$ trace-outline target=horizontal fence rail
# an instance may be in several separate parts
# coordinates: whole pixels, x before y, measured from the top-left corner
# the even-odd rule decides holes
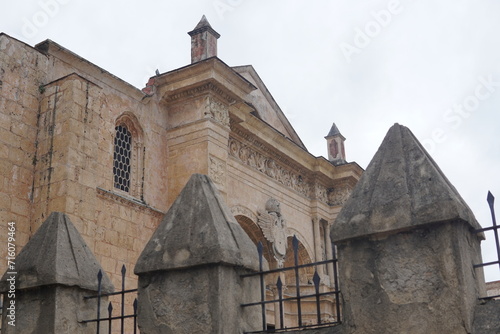
[[[493,265],[498,265],[500,272],[500,251],[499,230],[499,226],[497,224],[495,215],[494,204],[495,199],[491,192],[488,192],[487,201],[489,206],[492,219],[492,226],[486,227],[487,228],[478,229],[474,232],[479,233],[489,231],[493,231],[495,241],[497,257],[498,260],[485,263],[475,264],[473,268],[480,268]],[[495,295],[493,296],[488,296],[482,297],[479,299],[488,299],[499,298],[500,295]]]
[[[82,323],[89,323],[96,322],[96,334],[100,334],[101,328],[101,322],[107,322],[108,326],[107,330],[108,334],[112,334],[113,328],[112,330],[113,321],[120,321],[120,332],[121,334],[125,333],[125,319],[132,318],[133,320],[133,334],[138,334],[137,323],[137,298],[135,298],[132,305],[134,313],[126,315],[125,312],[125,295],[131,293],[135,293],[139,290],[133,289],[125,290],[125,280],[126,268],[124,264],[121,270],[122,278],[121,291],[110,293],[102,293],[102,282],[103,274],[100,269],[97,275],[98,283],[98,290],[97,295],[87,296],[83,297],[86,299],[97,299],[97,313],[96,318],[82,321]],[[113,307],[112,302],[109,301],[107,311],[108,317],[101,318],[102,297],[116,296],[115,295],[121,296],[121,300],[120,307],[121,311],[119,316],[113,316]]]
[[[290,267],[274,269],[265,271],[263,269],[263,246],[260,241],[257,246],[259,261],[259,271],[254,273],[241,275],[242,278],[254,276],[259,276],[260,280],[260,301],[242,304],[242,307],[260,306],[262,315],[262,331],[246,332],[248,334],[252,333],[273,332],[282,332],[300,329],[312,328],[331,327],[341,324],[341,314],[339,298],[340,292],[338,285],[337,262],[335,247],[332,243],[333,255],[333,259],[318,262],[298,265],[298,239],[294,236],[292,242],[294,257],[294,265]],[[264,276],[272,274],[285,272],[287,271],[294,271],[295,279],[295,296],[285,298],[283,295],[284,286],[280,276],[277,280],[276,284],[278,299],[266,300],[266,289]],[[333,278],[334,290],[320,293],[320,277],[317,271],[317,266],[328,264],[333,263]],[[299,268],[316,267],[312,280],[315,293],[301,294]],[[335,321],[323,321],[321,318],[321,297],[330,296],[334,296],[335,310]],[[316,308],[316,324],[303,324],[302,302],[306,299],[314,299]],[[286,326],[284,319],[284,302],[295,302],[297,310],[297,320],[298,326]],[[278,310],[274,310],[279,312],[279,323],[275,324],[276,328],[268,328],[266,317],[266,304],[278,304]]]

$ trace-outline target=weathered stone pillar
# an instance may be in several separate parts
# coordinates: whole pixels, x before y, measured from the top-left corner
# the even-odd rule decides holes
[[[165,333],[241,333],[245,331],[256,330],[261,321],[258,307],[242,308],[241,303],[259,300],[260,292],[257,278],[241,278],[240,274],[258,270],[258,258],[255,246],[231,214],[219,195],[214,184],[206,175],[194,174],[188,182],[161,222],[140,256],[134,271],[139,276],[138,299],[138,323],[142,334]]]
[[[322,255],[322,249],[321,245],[322,243],[320,229],[320,225],[321,223],[319,218],[315,216],[312,220],[313,225],[314,241],[315,257],[315,261],[318,262],[323,260]],[[322,278],[324,273],[323,266],[318,266],[317,271],[318,269],[318,273]]]
[[[432,159],[407,127],[396,124],[389,131],[382,144],[339,215],[331,230],[331,235],[338,248],[340,285],[344,301],[344,320],[348,333],[361,333],[464,334],[472,332],[474,308],[484,283],[482,272],[474,269],[473,264],[481,262],[480,239],[473,231],[479,227],[472,212]]]
[[[326,251],[327,259],[332,259],[333,257],[332,243],[330,235],[328,228],[328,222],[325,221],[324,225],[325,237],[326,241],[325,242]],[[330,282],[333,287],[334,281],[334,276],[333,263],[328,263],[327,266],[328,275],[330,278]]]
[[[95,300],[85,301],[83,297],[97,294],[97,273],[101,268],[96,259],[74,226],[65,214],[53,212],[41,226],[17,256],[13,267],[6,272],[0,282],[0,292],[4,294],[4,302],[2,316],[2,334],[21,333],[72,333],[95,333],[96,329],[95,324],[84,324],[80,321],[96,318],[96,309]],[[102,292],[112,292],[113,287],[108,277],[104,274],[102,282]]]

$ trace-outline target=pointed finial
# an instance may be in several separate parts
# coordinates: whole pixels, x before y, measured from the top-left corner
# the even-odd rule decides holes
[[[325,138],[327,141],[328,159],[332,164],[337,165],[345,164],[347,162],[346,159],[345,148],[344,144],[345,138],[340,132],[338,128],[334,122],[328,134]]]
[[[335,136],[339,136],[343,137],[340,132],[338,128],[334,122],[328,134],[325,138],[327,138]],[[345,141],[345,138],[344,139]]]

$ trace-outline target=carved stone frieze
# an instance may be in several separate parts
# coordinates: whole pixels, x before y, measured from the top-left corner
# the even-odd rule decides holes
[[[298,192],[307,198],[311,198],[311,185],[304,181],[303,177],[298,173],[276,162],[274,159],[259,152],[247,145],[242,143],[234,138],[230,138],[229,143],[229,154],[243,163],[272,178],[282,184]]]
[[[212,180],[215,183],[223,186],[225,182],[226,169],[226,165],[224,161],[211,155],[209,157],[209,176]]]
[[[228,127],[230,122],[229,117],[229,111],[227,106],[208,95],[205,99],[205,117],[210,117],[217,121],[223,125]]]
[[[328,191],[326,187],[318,183],[315,183],[313,189],[313,198],[323,202],[326,203],[328,203]]]

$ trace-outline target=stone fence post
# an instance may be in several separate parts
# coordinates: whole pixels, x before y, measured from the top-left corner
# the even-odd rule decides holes
[[[135,273],[139,276],[138,297],[138,322],[141,334],[166,333],[184,334],[199,333],[240,333],[253,330],[261,323],[259,309],[255,308],[242,309],[241,303],[258,300],[260,291],[257,278],[239,278],[242,274],[258,270],[258,258],[255,246],[231,214],[219,194],[215,186],[207,176],[194,174],[171,207],[156,230],[140,256],[135,268]]]
[[[473,269],[473,264],[481,263],[480,239],[484,237],[473,232],[480,227],[470,209],[439,168],[410,131],[405,127],[395,124],[390,130],[332,227],[331,236],[338,249],[340,282],[344,303],[343,313],[346,333],[361,333],[464,334],[471,333],[474,319],[474,311],[480,293],[484,293],[484,278],[481,269]]]
[[[51,333],[64,334],[85,333],[92,334],[96,332],[95,324],[82,324],[82,320],[96,318],[96,309],[95,300],[85,301],[83,297],[96,294],[97,288],[97,274],[101,267],[79,233],[66,215],[58,212],[53,212],[41,226],[17,256],[14,267],[6,272],[0,282],[0,292],[4,294],[4,301],[2,313],[2,334],[23,333]],[[101,288],[103,293],[112,292],[113,287],[108,277],[104,274]]]

